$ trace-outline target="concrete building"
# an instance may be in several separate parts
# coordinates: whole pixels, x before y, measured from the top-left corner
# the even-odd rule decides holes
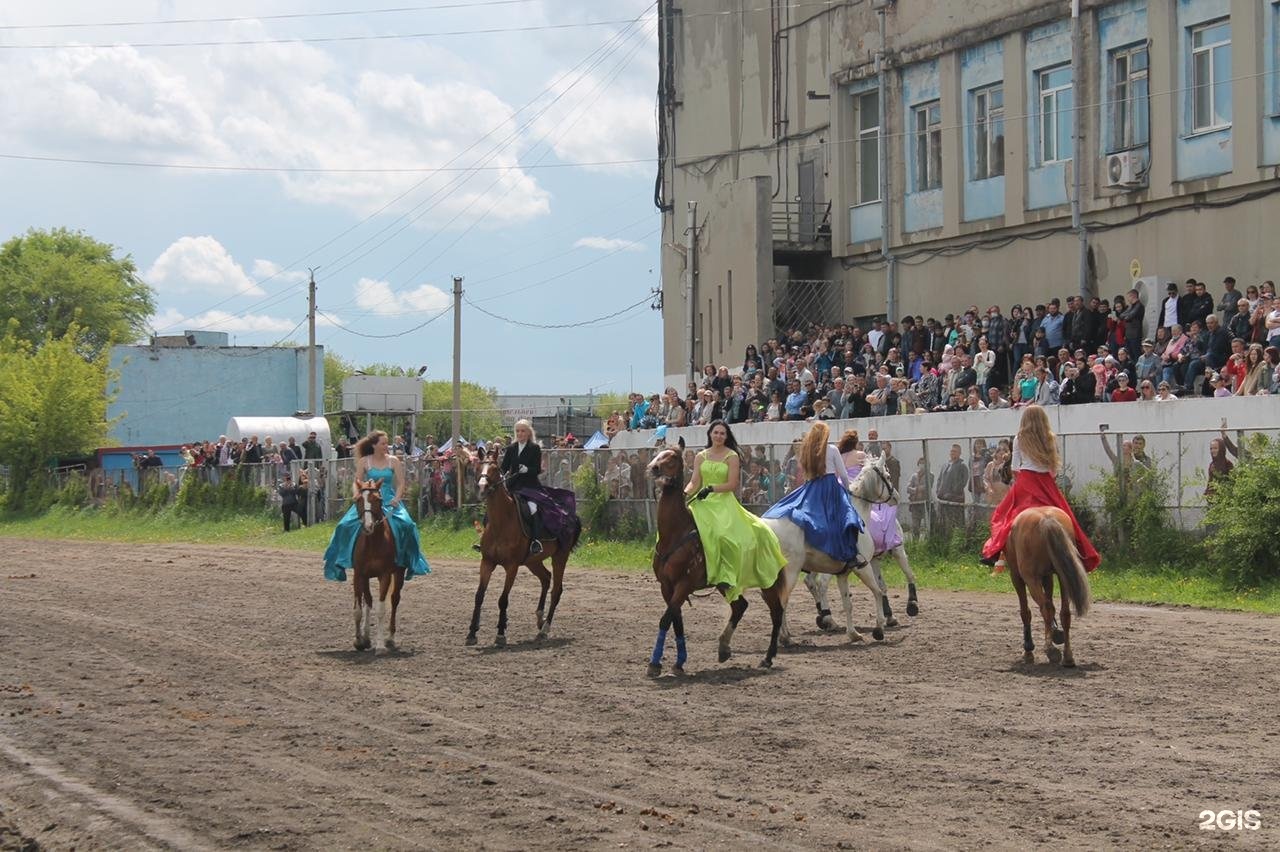
[[[745,346],[772,337],[780,326],[909,314],[940,317],[968,305],[1027,303],[1087,292],[1110,298],[1143,278],[1148,283],[1199,277],[1217,297],[1223,276],[1234,275],[1242,287],[1280,274],[1280,243],[1269,236],[1280,211],[1280,2],[1273,0],[1080,0],[1076,20],[1069,0],[871,0],[813,3],[700,0],[660,0],[660,190],[663,230],[664,370],[671,385],[705,363],[740,365]]]
[[[308,348],[229,346],[226,332],[187,332],[182,335],[154,338],[150,344],[113,346],[109,365],[118,377],[109,389],[108,419],[113,421],[111,436],[123,447],[144,447],[176,445],[196,440],[214,440],[225,431],[230,418],[240,416],[289,416],[308,407]],[[316,399],[323,400],[323,371],[317,368]],[[317,347],[317,365],[323,365],[323,347]]]

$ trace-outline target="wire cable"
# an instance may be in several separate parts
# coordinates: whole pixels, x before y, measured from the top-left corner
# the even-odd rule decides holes
[[[481,313],[500,321],[526,328],[542,330],[558,330],[578,328],[594,325],[615,318],[640,306],[652,303],[653,297],[651,293],[643,299],[624,308],[606,315],[589,320],[571,323],[549,324],[532,323],[501,316],[477,305],[464,295],[463,299],[466,303]]]
[[[325,317],[333,327],[350,334],[367,339],[384,340],[398,338],[419,331],[453,310],[453,306],[451,305],[418,325],[400,332],[388,334],[371,334],[358,331],[340,323],[330,316],[318,310],[316,315]]]

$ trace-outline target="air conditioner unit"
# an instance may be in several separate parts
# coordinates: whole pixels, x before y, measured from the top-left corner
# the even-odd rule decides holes
[[[1115,188],[1133,188],[1147,185],[1144,165],[1139,151],[1124,151],[1107,156],[1106,164],[1108,187]]]

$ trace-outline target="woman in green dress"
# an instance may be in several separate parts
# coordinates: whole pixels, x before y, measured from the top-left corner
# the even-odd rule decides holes
[[[708,584],[721,589],[729,603],[740,597],[744,589],[755,588],[767,589],[773,586],[785,562],[777,537],[759,518],[744,508],[737,499],[742,462],[741,453],[728,425],[723,420],[716,420],[709,426],[707,447],[694,458],[692,477],[684,492],[695,497],[688,506],[694,517],[705,556]]]

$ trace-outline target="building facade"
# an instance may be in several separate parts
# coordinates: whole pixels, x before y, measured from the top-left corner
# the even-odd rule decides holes
[[[216,332],[188,332],[183,335],[153,338],[151,345],[123,345],[113,347],[109,364],[116,377],[109,389],[108,419],[112,422],[111,437],[124,447],[148,447],[178,445],[198,440],[215,440],[225,431],[232,416],[290,416],[308,407],[308,348],[229,346],[227,334]],[[323,400],[323,347],[317,347],[316,400]]]
[[[740,364],[745,346],[807,322],[918,314],[938,317],[969,305],[1033,303],[1084,292],[1110,298],[1134,285],[1197,277],[1215,287],[1228,274],[1245,286],[1280,273],[1280,246],[1266,236],[1280,211],[1280,3],[1275,0],[877,0],[819,3],[768,0],[749,10],[728,0],[661,0],[659,205],[663,208],[664,371],[671,385],[705,363]]]

